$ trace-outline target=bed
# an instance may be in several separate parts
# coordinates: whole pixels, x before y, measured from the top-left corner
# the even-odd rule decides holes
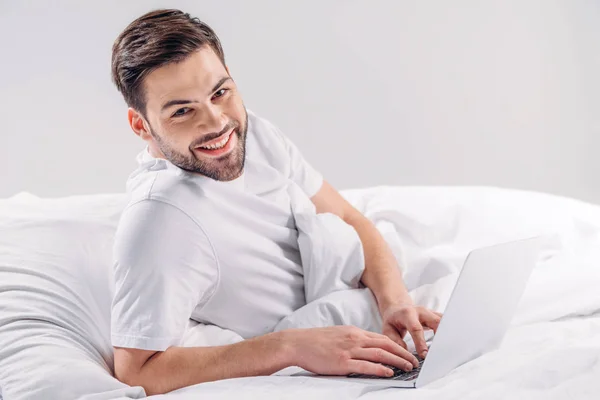
[[[294,376],[298,368],[289,368],[272,376],[226,380],[187,387],[152,399],[236,398],[285,399],[308,398],[353,399],[395,398],[401,394],[404,399],[524,398],[529,399],[597,398],[600,394],[600,255],[600,207],[572,199],[540,193],[485,187],[376,187],[342,191],[344,196],[375,223],[399,261],[406,284],[417,303],[443,311],[466,255],[472,249],[500,242],[549,233],[557,235],[559,240],[553,251],[536,266],[504,342],[500,348],[458,368],[445,377],[421,389],[384,389],[352,382],[329,381],[312,377]],[[119,216],[127,201],[124,194],[109,194],[48,199],[22,193],[0,201],[0,392],[4,399],[75,399],[102,400],[147,398],[142,388],[126,386],[112,377],[112,348],[110,344],[110,308],[112,292],[111,245]],[[209,345],[235,342],[240,339],[235,333],[189,321],[184,345]]]

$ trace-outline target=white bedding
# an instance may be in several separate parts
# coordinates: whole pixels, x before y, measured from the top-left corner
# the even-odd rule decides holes
[[[459,368],[443,379],[419,390],[377,389],[354,383],[303,377],[278,376],[237,379],[192,386],[154,399],[239,398],[329,398],[383,398],[401,395],[406,399],[453,398],[595,398],[600,392],[600,385],[594,378],[600,375],[600,207],[568,199],[536,193],[488,188],[399,188],[383,187],[343,192],[345,196],[376,223],[401,263],[407,284],[417,302],[442,311],[468,250],[481,246],[543,233],[557,233],[560,239],[555,249],[534,272],[511,328],[501,348]],[[106,253],[124,200],[121,195],[42,200],[27,196],[0,201],[0,381],[4,386],[6,400],[46,398],[124,399],[144,397],[142,388],[127,388],[110,376],[112,358],[106,317],[110,315],[110,255]],[[186,345],[208,345],[234,342],[240,339],[235,333],[191,323],[185,338]],[[41,302],[44,290],[25,296],[29,284],[35,286],[41,278],[49,279],[58,275],[70,283],[67,289],[57,286],[52,294],[61,300],[83,302],[74,310],[63,310],[60,303]],[[10,283],[18,267],[28,272]],[[73,251],[73,246],[80,254],[65,256],[62,252]],[[45,335],[32,335],[43,326]],[[59,235],[74,234],[67,241]],[[75,333],[65,334],[64,329],[73,329]]]
[[[237,379],[198,385],[162,396],[152,396],[151,399],[188,400],[201,398],[286,399],[325,398],[329,400],[358,398],[363,399],[445,399],[523,399],[532,400],[571,399],[597,399],[600,392],[600,318],[594,317],[555,322],[544,322],[512,328],[500,349],[462,366],[443,378],[423,388],[417,389],[384,389],[356,384],[350,381],[344,382],[302,377],[265,377]]]

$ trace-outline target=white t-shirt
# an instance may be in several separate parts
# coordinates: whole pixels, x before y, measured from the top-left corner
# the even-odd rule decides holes
[[[298,150],[280,131],[267,121],[248,111],[248,128],[245,169],[241,177],[229,182],[222,182],[182,170],[166,160],[153,158],[145,149],[138,157],[140,166],[130,177],[127,184],[131,199],[120,220],[114,243],[115,271],[115,292],[112,309],[112,344],[116,346],[161,351],[180,342],[189,319],[229,329],[247,338],[271,332],[280,320],[306,304],[304,289],[303,270],[298,245],[298,234],[291,208],[290,193],[300,193],[308,198],[316,194],[323,182],[322,176],[307,163]],[[301,190],[289,191],[287,185],[298,185]]]

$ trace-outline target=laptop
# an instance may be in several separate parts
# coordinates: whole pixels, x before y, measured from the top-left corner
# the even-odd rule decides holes
[[[387,387],[415,388],[421,387],[446,375],[457,367],[499,347],[508,328],[534,266],[538,263],[540,252],[549,239],[546,235],[532,238],[509,242],[474,250],[469,253],[458,279],[425,360],[415,355],[419,361],[419,367],[407,372],[393,367],[394,377],[383,377],[353,374],[346,376],[321,376],[327,379],[351,379],[356,382]]]

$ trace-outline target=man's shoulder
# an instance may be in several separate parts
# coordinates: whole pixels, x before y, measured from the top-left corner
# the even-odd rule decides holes
[[[262,164],[265,163],[275,169],[285,174],[289,171],[290,166],[288,150],[286,146],[286,140],[282,132],[272,123],[268,120],[258,116],[250,111],[248,111],[248,122],[249,120],[248,134],[247,155],[250,162]]]
[[[167,204],[184,212],[187,213],[192,204],[199,204],[205,196],[202,186],[197,184],[194,180],[187,172],[175,167],[165,160],[159,159],[155,159],[147,163],[141,163],[138,168],[129,178],[127,184],[127,191],[129,195],[129,206],[144,201],[160,204]]]
[[[214,251],[206,227],[199,219],[198,213],[193,214],[191,208],[166,198],[155,196],[150,196],[144,198],[132,199],[121,214],[114,240],[114,246],[115,254],[120,254],[124,257],[137,254],[151,254],[159,258],[171,253],[172,248],[178,248],[182,251],[189,247],[188,251],[198,251],[207,253],[204,258],[215,258]]]
[[[266,147],[271,148],[274,146],[283,146],[285,142],[284,143],[283,135],[277,126],[270,121],[264,118],[259,116],[248,109],[248,127],[249,135],[255,139],[261,147]]]

